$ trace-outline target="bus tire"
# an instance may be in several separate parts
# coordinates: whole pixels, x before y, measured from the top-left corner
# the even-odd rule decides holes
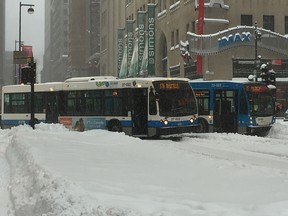
[[[116,132],[122,132],[123,130],[122,126],[119,120],[115,119],[113,119],[109,121],[107,125],[108,132],[109,131]]]
[[[201,118],[200,120],[199,118],[199,125],[197,131],[199,133],[207,133],[208,131],[208,124],[206,120]]]

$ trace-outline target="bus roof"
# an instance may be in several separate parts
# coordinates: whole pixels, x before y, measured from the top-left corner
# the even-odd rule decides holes
[[[61,82],[50,82],[48,83],[44,83],[36,84],[34,85],[35,89],[35,91],[57,91],[62,90],[63,86],[63,83]],[[2,92],[28,92],[31,90],[31,86],[29,85],[7,85],[2,87]]]
[[[205,89],[209,88],[222,89],[238,89],[242,88],[244,84],[253,84],[253,83],[261,85],[265,85],[264,83],[260,82],[256,82],[248,81],[248,79],[240,78],[235,78],[231,80],[214,80],[204,81],[199,79],[197,80],[190,80],[190,83],[194,89]]]
[[[205,82],[209,83],[209,82],[211,83],[222,82],[226,83],[224,82],[237,83],[248,83],[252,82],[247,79],[249,78],[234,78],[231,80],[204,80],[202,78],[198,79],[190,80],[190,82]]]
[[[76,82],[87,82],[92,81],[107,80],[115,80],[119,78],[112,76],[94,76],[92,77],[75,77],[67,79],[64,81],[65,83]]]
[[[50,82],[44,83],[34,84],[35,92],[39,92],[58,91],[72,89],[94,89],[96,84],[98,88],[106,88],[112,86],[119,88],[124,87],[130,87],[138,85],[145,86],[154,81],[159,81],[164,80],[166,81],[171,80],[190,81],[186,78],[176,78],[178,77],[172,78],[162,77],[134,78],[130,78],[120,79],[116,77],[110,76],[96,76],[94,77],[76,77],[68,79],[63,82]],[[31,87],[28,83],[27,85],[8,85],[2,87],[2,92],[27,92],[31,91]]]

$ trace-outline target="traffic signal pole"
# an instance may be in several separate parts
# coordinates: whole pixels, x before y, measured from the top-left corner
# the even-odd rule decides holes
[[[31,91],[30,106],[31,104],[30,111],[30,124],[33,129],[35,129],[35,109],[34,103],[35,105],[34,87],[36,75],[36,62],[35,64],[34,59],[32,56],[30,63],[29,62],[30,67],[30,71],[29,75],[30,81]]]

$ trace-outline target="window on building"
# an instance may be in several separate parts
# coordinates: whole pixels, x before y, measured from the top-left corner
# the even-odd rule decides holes
[[[159,4],[158,2],[159,6],[159,12],[160,12],[167,9],[166,4],[166,0],[159,0]]]
[[[102,12],[104,13],[101,14],[101,19],[102,27],[106,26],[106,22],[107,12],[106,10]]]
[[[190,30],[190,24],[188,24],[190,23],[186,24],[186,32],[189,32]]]
[[[241,15],[241,25],[244,26],[253,26],[252,19],[252,15]]]
[[[288,16],[285,16],[285,25],[284,23],[285,27],[285,34],[288,34]]]
[[[107,47],[107,45],[106,42],[107,44],[106,37],[107,36],[103,36],[101,39],[102,50],[105,50]]]
[[[192,26],[191,27],[192,33],[195,33],[196,31],[195,25],[196,27],[195,21],[192,21]]]
[[[176,32],[176,39],[175,43],[176,45],[179,44],[179,29],[177,29]]]
[[[274,16],[272,15],[263,15],[263,28],[269,30],[273,31],[273,33],[275,29],[274,28]]]
[[[174,31],[172,31],[171,34],[171,47],[174,47]]]

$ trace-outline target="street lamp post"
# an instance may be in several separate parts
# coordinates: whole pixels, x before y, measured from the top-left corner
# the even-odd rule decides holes
[[[15,63],[15,69],[14,74],[15,72],[14,76],[15,75],[14,79],[14,83],[17,84],[19,84],[20,80],[19,79],[19,74],[17,74],[17,70],[18,72],[20,71],[16,69],[18,68],[17,67]],[[19,41],[15,40],[15,49],[13,50],[17,51],[17,43],[19,43]],[[25,41],[21,41],[21,46],[24,42]]]
[[[34,13],[34,9],[32,8],[36,5],[30,4],[22,4],[20,1],[19,6],[19,41],[18,39],[19,43],[19,51],[21,51],[21,44],[22,46],[21,39],[21,26],[22,28],[21,23],[21,10],[22,6],[25,6],[30,8],[26,11],[30,14],[33,14]],[[21,66],[19,63],[19,73],[18,75],[20,79],[19,80],[21,79]]]
[[[262,39],[261,38],[261,31],[258,29],[257,22],[256,20],[254,25],[255,29],[254,35],[255,43],[255,62],[254,77],[255,81],[257,81],[257,72],[260,62],[260,57],[258,55],[258,40]]]
[[[30,68],[30,84],[31,88],[30,103],[31,104],[30,111],[30,123],[32,128],[35,129],[35,120],[34,101],[34,77],[36,74],[36,65],[35,65],[33,57],[32,57],[29,64]],[[32,8],[36,5],[30,4],[22,4],[20,1],[19,10],[19,51],[21,51],[21,26],[21,10],[22,6],[26,6],[30,8],[26,11],[30,14],[34,13],[34,9]],[[19,74],[21,80],[21,66],[19,63]]]

